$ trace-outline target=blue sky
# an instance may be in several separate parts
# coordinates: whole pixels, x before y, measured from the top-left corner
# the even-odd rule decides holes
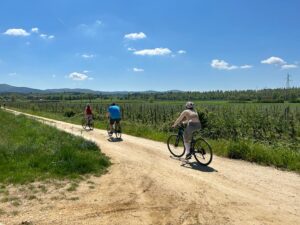
[[[170,90],[174,89],[203,91],[208,90],[254,89],[282,87],[285,83],[286,73],[292,74],[292,86],[300,86],[300,0],[274,0],[270,1],[252,0],[177,0],[144,1],[140,0],[112,0],[108,1],[92,0],[29,0],[25,1],[7,0],[1,2],[0,11],[0,83],[44,89],[51,88],[87,88],[106,91],[125,90]]]

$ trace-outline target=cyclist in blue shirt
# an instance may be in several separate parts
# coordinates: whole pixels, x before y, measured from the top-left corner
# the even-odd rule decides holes
[[[107,113],[107,117],[109,118],[110,122],[110,132],[112,133],[112,127],[115,123],[116,125],[116,129],[115,127],[116,131],[118,128],[120,131],[121,112],[120,107],[114,103],[112,103],[109,107]]]

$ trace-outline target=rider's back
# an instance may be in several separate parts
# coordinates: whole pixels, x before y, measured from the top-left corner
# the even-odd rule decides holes
[[[121,117],[120,107],[116,105],[113,105],[108,108],[108,109],[110,116],[111,119],[120,119]]]

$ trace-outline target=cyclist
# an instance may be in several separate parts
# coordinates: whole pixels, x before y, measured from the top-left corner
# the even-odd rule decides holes
[[[173,125],[172,127],[174,128],[180,123],[187,124],[187,126],[185,130],[184,131],[184,136],[183,134],[184,139],[184,143],[186,151],[186,159],[190,159],[192,154],[190,151],[191,140],[192,138],[193,132],[200,129],[201,127],[200,121],[198,115],[198,114],[194,107],[194,103],[192,102],[187,102],[185,106],[186,108],[177,119]]]
[[[89,103],[88,105],[87,103],[84,113],[86,120],[87,125],[88,124],[90,120],[91,121],[93,117],[92,110],[92,109]]]
[[[107,116],[110,122],[110,133],[113,133],[113,125],[115,124],[117,125],[119,130],[120,130],[121,113],[120,107],[117,105],[115,104],[117,103],[112,103],[109,107],[107,112]]]

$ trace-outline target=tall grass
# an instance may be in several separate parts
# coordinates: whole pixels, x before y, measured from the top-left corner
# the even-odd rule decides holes
[[[82,138],[71,135],[52,127],[40,123],[34,120],[26,118],[25,116],[16,116],[0,110],[0,175],[0,183],[25,183],[48,178],[77,178],[87,173],[98,174],[103,173],[110,164],[109,159],[104,155],[100,151],[95,143],[87,141]]]

